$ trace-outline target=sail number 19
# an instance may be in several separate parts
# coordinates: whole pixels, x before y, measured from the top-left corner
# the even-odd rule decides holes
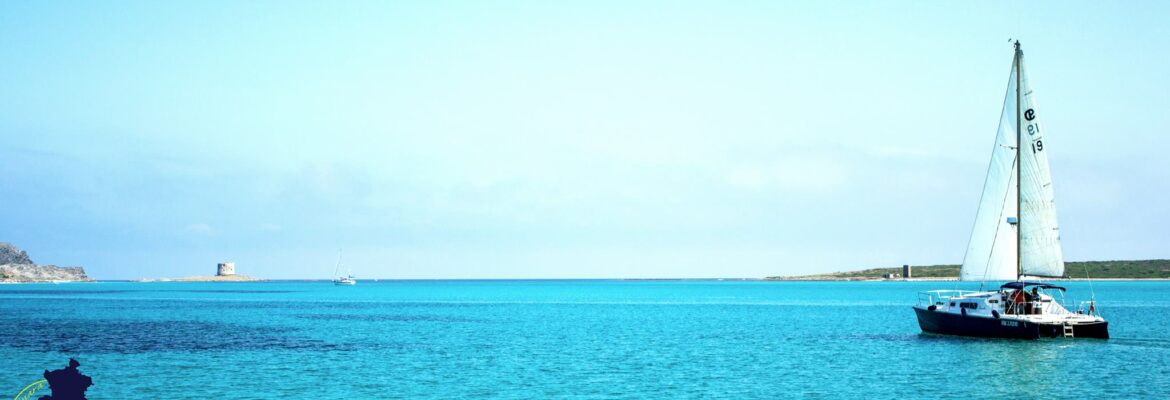
[[[1027,125],[1028,135],[1033,136],[1039,133],[1040,129],[1038,124],[1031,123]],[[1036,139],[1032,144],[1032,152],[1035,153],[1043,151],[1043,144],[1041,139]]]

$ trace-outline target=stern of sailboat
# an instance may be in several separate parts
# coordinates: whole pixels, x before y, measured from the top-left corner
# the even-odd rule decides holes
[[[1086,322],[1080,323],[1052,324],[1042,324],[1040,333],[1042,337],[1062,338],[1084,338],[1109,339],[1108,326],[1108,321],[1101,320],[1101,321]]]

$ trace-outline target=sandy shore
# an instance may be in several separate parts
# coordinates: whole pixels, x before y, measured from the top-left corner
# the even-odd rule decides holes
[[[137,282],[240,282],[263,281],[264,279],[241,275],[231,275],[227,276],[200,276],[181,278],[160,278],[156,279],[146,278],[137,280]]]

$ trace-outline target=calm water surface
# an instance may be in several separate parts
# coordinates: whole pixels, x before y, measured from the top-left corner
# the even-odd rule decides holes
[[[0,399],[39,379],[43,369],[64,367],[69,356],[77,358],[96,384],[88,392],[91,399],[457,398],[462,397],[521,398],[565,397],[582,398],[955,398],[984,397],[1167,398],[1170,388],[1170,282],[1093,282],[1093,287],[1114,339],[1020,341],[958,338],[921,334],[912,310],[918,290],[972,288],[968,283],[941,282],[555,281],[364,281],[353,287],[338,287],[326,282],[206,283],[124,283],[1,285],[0,295]],[[1088,299],[1091,287],[1083,282],[1070,282],[1070,300]]]

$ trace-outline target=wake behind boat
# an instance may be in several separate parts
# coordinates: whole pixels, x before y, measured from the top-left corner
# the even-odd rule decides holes
[[[1023,68],[1023,54],[1018,40],[996,140],[972,234],[960,273],[961,281],[981,281],[980,291],[936,290],[921,293],[914,308],[921,330],[931,333],[971,336],[1035,339],[1041,337],[1075,337],[1108,338],[1108,322],[1097,313],[1095,301],[1082,302],[1074,313],[1064,306],[1065,288],[1045,282],[1023,280],[1027,277],[1063,277],[1065,272],[1045,141],[1037,117],[1034,98]],[[1009,281],[993,291],[981,291],[986,281]]]

